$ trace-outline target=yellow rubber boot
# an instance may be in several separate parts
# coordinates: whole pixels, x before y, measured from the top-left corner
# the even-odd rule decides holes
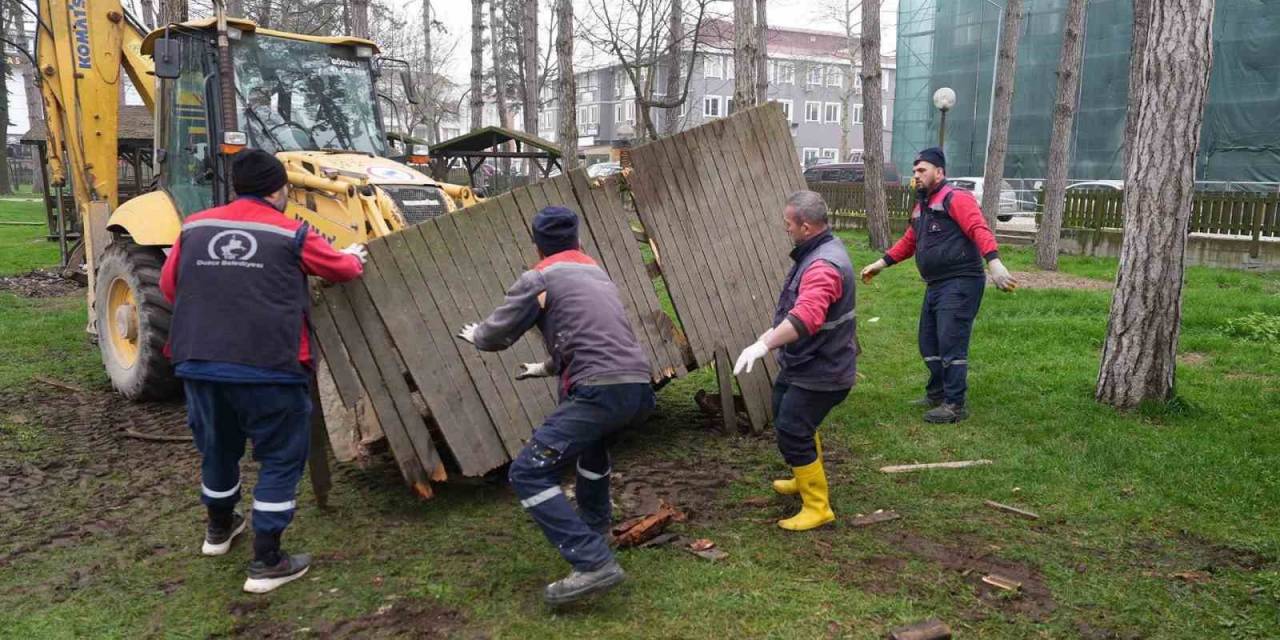
[[[796,482],[803,501],[803,506],[799,514],[787,519],[781,520],[777,523],[781,528],[794,531],[809,530],[833,521],[836,517],[830,507],[828,496],[828,487],[822,463],[822,458],[818,457],[814,462],[804,466],[794,468]]]
[[[772,483],[772,487],[778,494],[785,495],[797,495],[800,491],[793,476],[792,478],[775,480]],[[822,447],[819,435],[815,433],[814,437],[817,454],[821,459],[822,453]]]

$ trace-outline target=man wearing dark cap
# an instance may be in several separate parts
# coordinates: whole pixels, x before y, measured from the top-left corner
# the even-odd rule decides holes
[[[595,261],[578,248],[578,215],[563,206],[544,207],[534,218],[531,231],[541,262],[522,274],[506,293],[505,301],[480,324],[467,324],[458,335],[484,352],[507,349],[536,324],[550,358],[545,362],[522,364],[515,378],[558,376],[561,383],[560,404],[536,430],[509,468],[509,479],[521,503],[573,569],[569,576],[546,586],[544,600],[555,607],[610,588],[626,579],[606,539],[612,518],[609,490],[610,460],[607,445],[621,430],[646,418],[655,406],[650,363],[634,334],[615,285]],[[576,468],[576,511],[559,487],[563,470]]]
[[[883,269],[914,255],[919,272],[927,284],[919,325],[919,349],[929,373],[925,396],[913,403],[927,409],[924,420],[931,423],[954,423],[965,419],[968,414],[966,407],[968,349],[971,331],[985,289],[984,258],[994,284],[1001,290],[1012,291],[1018,284],[999,259],[997,243],[971,192],[954,188],[945,180],[945,157],[942,149],[935,147],[920,152],[913,164],[918,200],[905,235],[878,260],[861,270],[862,281],[868,282]]]
[[[184,386],[194,443],[202,455],[201,494],[209,516],[202,554],[223,555],[246,526],[246,519],[234,509],[241,495],[239,467],[247,439],[252,441],[254,457],[261,465],[253,501],[254,556],[243,590],[262,594],[304,575],[310,564],[307,554],[291,555],[280,549],[280,536],[294,515],[296,491],[308,454],[311,404],[308,385],[313,361],[308,319],[310,298],[307,276],[317,276],[337,283],[361,276],[365,247],[355,244],[339,252],[307,225],[282,214],[289,199],[285,167],[273,155],[258,149],[237,153],[232,166],[232,181],[237,197],[233,202],[187,217],[163,267],[159,287],[174,309],[167,351]]]

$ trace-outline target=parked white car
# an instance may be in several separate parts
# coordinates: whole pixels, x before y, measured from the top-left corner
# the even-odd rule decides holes
[[[588,166],[586,170],[587,176],[593,179],[619,174],[622,170],[621,164],[617,162],[602,162]]]
[[[1002,181],[1001,186],[999,211],[997,213],[997,219],[1002,222],[1011,220],[1014,216],[1025,215],[1034,215],[1034,212],[1022,212],[1016,193],[1008,181]],[[975,198],[981,203],[983,196],[983,177],[962,177],[952,178],[948,177],[948,182],[957,188],[972,192]]]
[[[1117,180],[1098,180],[1094,181],[1087,181],[1075,183],[1066,187],[1066,191],[1102,190],[1119,191],[1123,191],[1123,181]]]

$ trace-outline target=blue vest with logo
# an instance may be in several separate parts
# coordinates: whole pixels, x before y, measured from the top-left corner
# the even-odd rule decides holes
[[[296,231],[270,224],[212,217],[189,222],[182,226],[176,297],[170,335],[171,358],[174,365],[187,361],[228,362],[288,372],[306,373],[298,359],[301,333],[309,311],[309,288],[301,264],[301,251],[308,229],[305,224]]]
[[[797,302],[802,275],[814,262],[823,261],[829,263],[839,272],[842,283],[841,297],[829,305],[825,319],[819,330],[779,349],[777,357],[781,368],[778,382],[816,391],[829,391],[852,388],[856,378],[856,361],[855,280],[853,266],[845,247],[839,239],[826,232],[795,248],[790,255],[795,263],[786,277],[774,315],[773,326],[780,324]]]

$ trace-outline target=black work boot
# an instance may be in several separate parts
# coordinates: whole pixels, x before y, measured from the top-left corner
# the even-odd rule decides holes
[[[544,599],[548,605],[559,606],[573,602],[590,595],[605,592],[625,580],[626,574],[616,560],[610,560],[607,564],[597,570],[584,572],[574,570],[567,577],[546,586],[544,593]]]
[[[203,555],[210,556],[219,556],[228,552],[234,539],[245,530],[247,521],[243,515],[231,509],[217,509],[208,507],[208,522],[206,534],[201,550]]]
[[[254,544],[255,557],[248,567],[248,575],[242,590],[251,593],[267,593],[287,583],[303,576],[309,568],[311,557],[305,554],[291,555],[280,548],[280,533],[255,533]]]
[[[943,398],[940,396],[927,396],[918,398],[910,402],[910,405],[914,407],[925,408],[933,408],[941,406],[943,403]]]
[[[963,405],[948,403],[944,403],[924,413],[924,420],[929,423],[939,424],[942,423],[956,423],[962,421],[968,417],[968,413]]]

